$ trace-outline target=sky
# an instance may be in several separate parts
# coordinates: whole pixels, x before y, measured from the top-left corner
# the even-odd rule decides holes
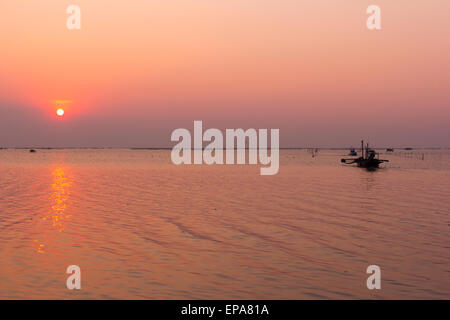
[[[204,128],[280,128],[280,147],[337,147],[358,146],[361,139],[369,140],[376,147],[450,147],[450,2],[446,0],[282,0],[146,0],[39,0],[0,0],[0,147],[171,147],[170,133],[177,128],[193,129],[193,120],[202,120]],[[381,7],[382,30],[371,30],[366,27],[367,7],[373,4]],[[70,30],[66,28],[67,6],[75,4],[81,8],[81,30]],[[66,112],[64,118],[57,118],[55,110],[62,106]]]

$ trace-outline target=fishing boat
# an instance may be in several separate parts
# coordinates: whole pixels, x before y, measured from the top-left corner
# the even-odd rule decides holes
[[[356,152],[355,148],[351,148],[349,154],[347,155],[352,156],[357,156],[357,152]]]
[[[389,162],[389,160],[385,160],[379,159],[379,154],[375,152],[375,150],[369,148],[369,144],[367,144],[365,148],[364,145],[364,141],[361,141],[361,156],[357,158],[345,158],[341,159],[341,162],[345,164],[357,164],[358,167],[366,168],[368,169],[379,168],[379,165],[384,162]]]

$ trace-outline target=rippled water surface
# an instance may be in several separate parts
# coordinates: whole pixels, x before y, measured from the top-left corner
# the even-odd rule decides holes
[[[170,163],[170,150],[38,150],[34,154],[24,150],[0,150],[0,299],[27,298],[85,298],[160,299],[183,298],[219,299],[402,298],[450,298],[449,240],[450,220],[450,150],[397,151],[381,156],[391,161],[376,172],[341,165],[339,160],[347,151],[320,150],[315,158],[306,150],[281,150],[280,173],[274,176],[259,176],[259,166],[176,166]],[[373,264],[380,265],[382,274],[382,290],[369,291],[366,286],[366,267]],[[82,290],[66,290],[66,267],[74,264],[81,267]]]

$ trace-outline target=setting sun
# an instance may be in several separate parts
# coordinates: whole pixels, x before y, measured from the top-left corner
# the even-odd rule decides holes
[[[65,112],[64,111],[63,109],[59,108],[56,112],[58,116],[63,116]]]

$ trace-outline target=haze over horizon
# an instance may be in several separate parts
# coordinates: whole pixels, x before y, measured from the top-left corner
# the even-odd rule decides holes
[[[0,147],[169,147],[175,145],[170,140],[171,131],[178,128],[193,130],[193,120],[203,120],[204,130],[211,128],[280,128],[280,147],[358,147],[361,138],[378,147],[450,147],[450,43],[448,39],[450,2],[444,0],[354,1],[317,0],[313,1],[286,0],[281,7],[279,1],[233,0],[218,2],[203,0],[177,0],[169,2],[131,0],[114,2],[78,0],[82,15],[82,30],[67,30],[66,25],[68,1],[43,0],[38,3],[21,0],[3,0],[0,4],[0,39],[2,46],[0,65]],[[372,4],[380,5],[382,12],[382,31],[369,31],[366,27],[366,8]],[[59,119],[54,112],[61,105],[67,112]]]

